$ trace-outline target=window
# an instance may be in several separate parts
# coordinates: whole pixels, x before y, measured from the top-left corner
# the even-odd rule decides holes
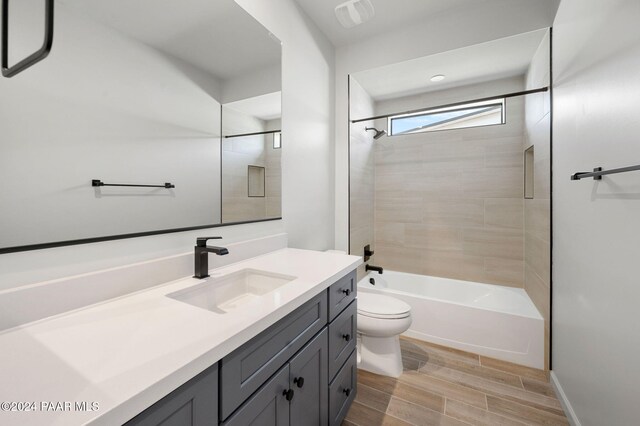
[[[275,133],[273,133],[273,149],[280,149],[281,147],[281,133],[279,132]]]
[[[506,122],[505,99],[496,99],[488,101],[465,104],[454,107],[442,108],[421,111],[414,113],[398,115],[389,117],[388,122],[390,136],[436,131],[505,124]]]

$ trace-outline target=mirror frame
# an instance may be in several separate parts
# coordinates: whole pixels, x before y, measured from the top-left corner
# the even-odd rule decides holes
[[[167,229],[134,233],[79,239],[19,246],[0,248],[0,255],[4,254],[22,252],[78,245],[95,243],[118,240],[151,236],[165,234],[193,231],[197,230],[215,228],[239,225],[252,223],[282,220],[282,217],[271,218],[237,222],[235,222],[196,226],[191,227]]]

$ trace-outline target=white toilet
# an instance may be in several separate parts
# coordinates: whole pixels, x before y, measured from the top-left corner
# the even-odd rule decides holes
[[[409,329],[412,322],[410,306],[403,301],[387,296],[358,291],[357,320],[358,342],[358,368],[378,374],[393,377],[399,377],[403,370],[399,339],[399,335]]]

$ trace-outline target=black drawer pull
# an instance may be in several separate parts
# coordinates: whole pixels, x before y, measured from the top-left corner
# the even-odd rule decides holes
[[[351,389],[349,388],[345,388],[343,391],[343,393],[345,393],[347,397],[349,397],[351,393]]]
[[[298,388],[302,388],[304,385],[304,378],[302,377],[298,377],[300,378],[294,378],[293,382],[297,385]]]
[[[343,293],[347,296],[349,296],[351,292],[351,290],[349,289],[343,289],[342,292]]]
[[[351,335],[349,334],[343,334],[342,337],[346,342],[349,342],[351,339]]]
[[[284,390],[283,395],[286,399],[287,401],[291,401],[293,398],[294,394],[294,390],[292,389],[287,389],[289,390]]]

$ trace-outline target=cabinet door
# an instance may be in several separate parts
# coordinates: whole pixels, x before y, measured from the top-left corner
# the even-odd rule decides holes
[[[218,416],[218,365],[216,364],[167,396],[125,424],[125,426],[208,426],[216,424]]]
[[[235,412],[227,421],[222,424],[225,426],[287,426],[290,424],[289,419],[289,401],[287,398],[287,391],[290,391],[289,382],[289,364],[287,364],[280,370],[268,381]]]
[[[290,360],[290,386],[294,393],[290,408],[291,424],[297,426],[327,426],[328,417],[328,333],[326,328],[296,355]]]
[[[220,420],[225,420],[251,395],[271,377],[293,356],[302,349],[309,340],[326,326],[327,320],[327,293],[324,291],[272,326],[221,360],[220,365]]]

